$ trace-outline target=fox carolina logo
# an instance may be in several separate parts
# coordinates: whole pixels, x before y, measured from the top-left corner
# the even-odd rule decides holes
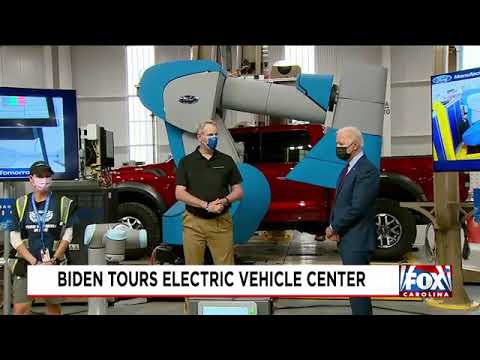
[[[436,266],[434,265],[402,265],[400,268],[400,295],[406,297],[422,297],[443,298],[452,296],[452,289],[451,266],[447,265]]]

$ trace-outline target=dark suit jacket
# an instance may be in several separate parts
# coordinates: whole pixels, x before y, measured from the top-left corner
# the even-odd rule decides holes
[[[375,166],[363,155],[347,175],[343,182],[343,186],[339,189],[340,176],[337,182],[337,187],[335,204],[332,210],[330,218],[330,223],[333,228],[340,236],[340,240],[339,247],[340,251],[367,251],[374,252],[376,245],[376,226],[375,222],[376,208],[375,203],[379,189],[379,172]]]

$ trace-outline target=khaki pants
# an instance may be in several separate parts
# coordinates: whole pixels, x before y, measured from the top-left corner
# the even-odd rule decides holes
[[[183,219],[184,230],[183,239],[183,244],[185,260],[186,265],[204,265],[205,246],[208,246],[212,255],[213,259],[215,265],[234,265],[233,227],[232,217],[229,212],[212,219],[206,219],[200,218],[186,211],[184,212]]]
[[[27,277],[21,277],[12,275],[14,279],[12,289],[13,300],[13,304],[22,304],[27,303],[31,304],[37,298],[32,298],[27,295],[27,288],[28,290],[27,281]],[[53,305],[60,305],[65,300],[62,298],[45,298],[45,303]]]

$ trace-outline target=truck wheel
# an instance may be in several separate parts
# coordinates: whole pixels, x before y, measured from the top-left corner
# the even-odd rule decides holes
[[[398,203],[389,199],[378,199],[376,204],[377,206],[376,220],[377,234],[377,244],[374,258],[381,260],[400,260],[412,247],[416,239],[416,235],[417,231],[415,217],[408,209],[400,207]]]
[[[148,239],[148,247],[146,251],[142,251],[142,254],[146,252],[150,254],[155,247],[160,244],[162,235],[161,223],[159,218],[153,210],[146,206],[140,203],[130,202],[120,204],[118,208],[119,222],[126,225],[131,228],[136,230],[143,229],[147,229]],[[139,253],[136,251],[131,253],[131,255]]]

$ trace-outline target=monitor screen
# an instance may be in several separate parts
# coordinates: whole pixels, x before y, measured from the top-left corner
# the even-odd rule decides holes
[[[14,88],[0,87],[0,181],[23,181],[28,179],[30,166],[35,162],[41,160],[48,162],[55,174],[54,179],[69,180],[77,179],[79,166],[78,153],[78,134],[76,100],[76,92],[72,90],[59,90]]]
[[[245,307],[224,307],[210,306],[207,306],[203,307],[203,315],[249,315],[249,309]]]
[[[255,302],[251,301],[200,301],[198,304],[198,314],[201,315],[257,315],[257,306]]]
[[[434,171],[480,171],[480,68],[476,68],[432,76],[431,80],[432,112],[432,126],[433,160]]]

